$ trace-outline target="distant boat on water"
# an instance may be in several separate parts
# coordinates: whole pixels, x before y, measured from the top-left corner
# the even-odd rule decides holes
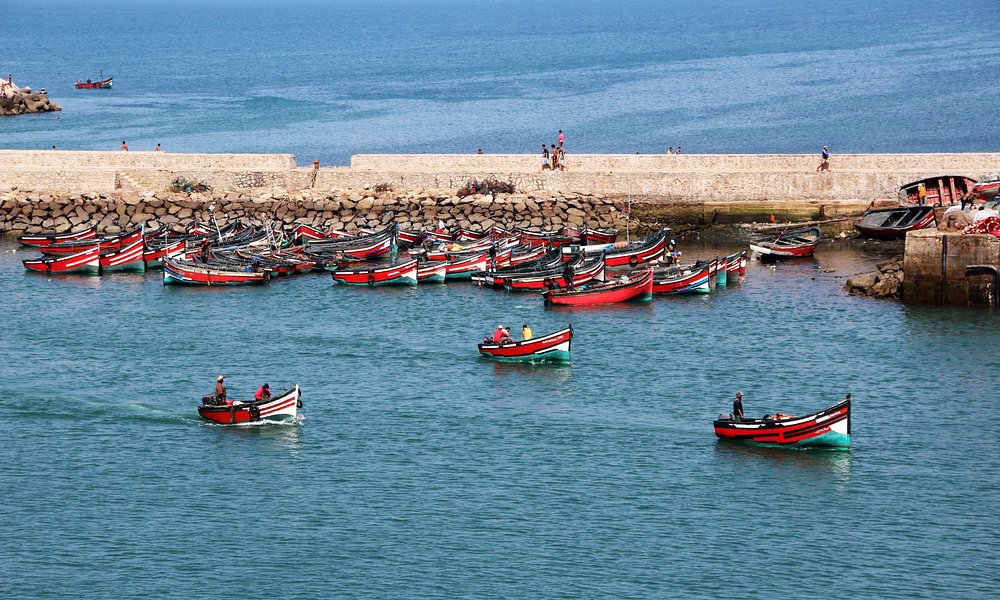
[[[111,77],[98,81],[93,81],[88,79],[84,82],[77,80],[74,86],[77,89],[111,89],[113,85],[113,77]]]

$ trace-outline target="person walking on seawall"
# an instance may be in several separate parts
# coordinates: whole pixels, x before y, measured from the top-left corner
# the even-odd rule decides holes
[[[830,171],[830,165],[829,160],[830,154],[827,146],[823,146],[821,154],[821,162],[816,171]]]
[[[551,162],[551,166],[552,170],[557,170],[559,167],[559,154],[555,144],[552,144],[550,154]]]
[[[556,149],[557,154],[558,152],[559,166],[560,170],[565,170],[565,153],[563,144],[560,140],[558,147]]]
[[[550,155],[547,146],[544,144],[542,144],[542,165],[541,170],[546,170],[551,168],[550,161]]]
[[[129,149],[127,144],[126,141],[123,140],[121,146],[121,150],[127,152]]]
[[[734,420],[740,421],[744,421],[744,415],[742,403],[742,391],[737,391],[734,398],[733,403],[733,416]]]
[[[221,405],[226,403],[227,391],[224,382],[225,376],[220,374],[217,378],[217,382],[215,388],[215,399],[217,404]]]
[[[522,336],[524,341],[527,341],[533,338],[533,332],[527,324],[522,324]]]
[[[563,131],[561,128],[558,132],[558,137],[557,141],[560,147],[561,146],[562,146],[564,142],[565,138]]]
[[[271,393],[269,388],[269,384],[264,383],[256,392],[254,396],[255,401],[267,401],[271,399]]]

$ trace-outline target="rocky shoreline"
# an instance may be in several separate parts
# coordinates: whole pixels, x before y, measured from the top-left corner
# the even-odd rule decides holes
[[[848,279],[843,289],[852,295],[900,300],[902,297],[904,276],[903,267],[903,255],[899,255],[888,261],[876,264],[877,271],[863,274]]]
[[[4,81],[0,90],[0,116],[12,116],[45,112],[60,111],[62,107],[50,101],[46,93],[33,91],[30,87],[21,88],[11,83]]]
[[[340,229],[349,231],[380,226],[394,220],[407,230],[433,228],[441,221],[449,228],[458,227],[486,229],[494,225],[549,230],[564,226],[621,227],[626,217],[624,202],[583,194],[550,195],[510,194],[457,196],[454,191],[428,190],[402,192],[363,190],[281,192],[265,191],[224,192],[220,191],[136,193],[126,192],[53,195],[14,190],[0,194],[0,233],[9,235],[32,234],[44,231],[79,231],[95,225],[103,232],[113,233],[141,225],[149,227],[176,226],[194,220],[208,222],[213,216],[220,226],[237,219],[252,225],[280,222],[286,226],[304,224],[323,229]],[[642,229],[642,224],[633,219],[630,224],[634,232]]]

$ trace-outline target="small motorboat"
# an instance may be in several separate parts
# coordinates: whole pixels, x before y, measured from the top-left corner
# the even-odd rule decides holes
[[[904,238],[909,231],[936,227],[936,220],[933,207],[928,205],[921,206],[903,207],[869,210],[864,213],[860,222],[854,225],[862,236],[871,238],[888,239]]]
[[[202,398],[202,403],[198,408],[199,414],[204,418],[217,424],[230,425],[259,422],[265,420],[281,420],[296,419],[298,410],[302,407],[301,392],[297,384],[290,389],[273,396],[268,400],[257,401],[253,400],[248,401],[228,400],[222,404],[216,404],[214,396],[206,396]]]
[[[647,269],[637,273],[625,275],[608,282],[569,288],[551,288],[542,293],[545,303],[550,305],[573,306],[582,306],[617,303],[635,300],[640,301],[647,301],[652,298],[653,284],[653,269]]]
[[[655,269],[652,293],[670,295],[696,293],[710,293],[710,277],[713,267],[717,268],[718,259],[697,262],[692,265],[684,265]]]
[[[98,81],[93,81],[88,78],[85,82],[83,81],[77,80],[73,86],[77,89],[111,89],[113,85],[113,77],[111,77]]]
[[[814,227],[782,232],[782,233],[757,240],[750,244],[750,249],[762,258],[795,258],[812,256],[819,242],[821,236],[819,228]]]
[[[714,429],[718,438],[739,441],[743,441],[761,445],[790,447],[849,448],[851,431],[850,414],[851,400],[849,395],[844,400],[820,411],[799,417],[783,415],[779,413],[773,418],[769,415],[762,419],[735,420],[730,413],[721,414],[719,419],[714,421]]]
[[[555,362],[564,363],[570,361],[571,342],[573,334],[572,325],[570,327],[524,341],[514,341],[497,344],[488,339],[477,346],[481,355],[503,362]]]

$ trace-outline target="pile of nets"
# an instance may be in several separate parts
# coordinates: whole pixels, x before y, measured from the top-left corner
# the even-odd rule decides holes
[[[991,216],[978,221],[962,230],[964,234],[981,234],[985,233],[1000,237],[1000,217],[996,216]]]

